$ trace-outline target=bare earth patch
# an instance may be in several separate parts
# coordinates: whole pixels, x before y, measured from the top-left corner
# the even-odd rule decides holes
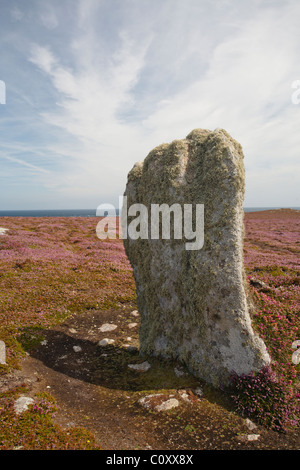
[[[256,426],[255,434],[260,436],[255,440],[246,437],[254,433],[248,429],[247,421],[234,413],[226,399],[223,395],[201,383],[187,373],[178,377],[174,370],[175,365],[150,359],[151,367],[147,372],[139,372],[128,369],[128,364],[144,362],[137,353],[130,353],[123,345],[130,331],[133,344],[138,344],[137,331],[134,335],[128,328],[130,309],[126,311],[111,310],[107,312],[95,311],[73,316],[57,327],[45,330],[43,344],[24,359],[21,370],[12,375],[10,384],[7,376],[6,388],[18,383],[26,383],[30,390],[29,396],[34,397],[37,392],[46,391],[54,397],[59,408],[55,421],[64,427],[83,426],[94,434],[102,449],[111,450],[126,450],[151,449],[155,450],[238,449],[295,449],[299,447],[299,438],[296,433],[280,434]],[[111,322],[119,326],[109,335],[116,342],[103,348],[97,344],[106,333],[100,333],[101,325],[106,322]],[[161,412],[155,408],[167,400],[178,400],[178,406]],[[141,405],[140,400],[153,394],[147,407]],[[200,386],[204,395],[200,398],[195,392]],[[80,352],[75,352],[73,346],[80,346]]]

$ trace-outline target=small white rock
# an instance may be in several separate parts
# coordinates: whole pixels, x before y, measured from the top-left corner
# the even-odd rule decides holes
[[[191,402],[191,401],[188,394],[187,395],[186,391],[182,390],[183,391],[179,391],[179,393],[182,399],[187,402]]]
[[[77,345],[73,346],[73,350],[76,352],[78,352],[82,351],[82,348],[79,346],[75,346]]]
[[[245,421],[246,425],[248,428],[248,429],[252,431],[253,430],[257,428],[257,427],[251,420],[247,418]]]
[[[130,364],[127,366],[131,369],[136,370],[141,372],[145,372],[149,370],[151,366],[146,360],[145,362],[144,362],[140,364]]]
[[[138,310],[135,310],[131,312],[131,315],[135,316],[139,316],[139,314]]]
[[[116,341],[113,339],[106,338],[102,339],[101,341],[99,341],[98,345],[101,346],[106,346],[114,343]]]
[[[117,327],[117,325],[107,323],[103,324],[100,328],[100,331],[103,332],[112,331],[116,329]]]
[[[1,228],[0,226],[0,235],[5,235],[8,230],[7,228]]]
[[[250,441],[255,441],[259,439],[260,435],[258,434],[251,434],[247,435],[247,440]]]
[[[6,363],[6,346],[4,342],[5,341],[0,341],[0,364],[5,365]]]
[[[141,404],[146,408],[151,408],[151,399],[154,398],[161,396],[163,395],[161,394],[150,394],[152,395],[148,395],[140,399],[139,402]]]
[[[160,405],[158,405],[155,407],[156,411],[166,411],[179,406],[179,403],[177,399],[172,398],[164,402]]]
[[[16,400],[14,404],[14,408],[16,413],[19,414],[27,410],[29,405],[34,403],[34,401],[32,398],[24,396],[21,396]]]
[[[177,399],[168,397],[166,395],[160,394],[151,394],[140,399],[139,402],[143,406],[148,409],[154,409],[157,411],[166,411],[175,407],[179,406],[179,402]],[[153,401],[159,397],[165,398],[165,400],[159,405],[153,406]]]
[[[71,328],[70,327],[69,332],[75,334],[73,333],[77,333],[77,330],[73,329],[75,328]]]
[[[128,326],[130,329],[134,328],[139,324],[135,323],[129,323]]]

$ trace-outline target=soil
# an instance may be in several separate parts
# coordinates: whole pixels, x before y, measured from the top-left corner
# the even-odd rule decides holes
[[[63,427],[81,426],[93,432],[102,450],[245,450],[295,450],[300,448],[299,432],[277,433],[258,426],[253,430],[249,429],[245,419],[235,413],[229,396],[197,380],[176,364],[150,358],[140,358],[138,350],[139,317],[132,314],[135,306],[127,305],[120,309],[107,311],[90,310],[83,314],[71,316],[62,324],[50,329],[41,331],[42,341],[38,347],[29,352],[22,361],[20,369],[3,378],[0,392],[25,382],[29,390],[28,395],[33,397],[38,392],[48,392],[56,399],[58,411],[55,421]],[[178,399],[179,406],[166,411],[157,411],[154,407],[165,399]],[[141,363],[147,360],[152,365],[146,373],[130,369],[127,365]],[[100,327],[107,322],[118,326],[115,330],[102,333]],[[97,344],[104,338],[115,339],[114,343],[104,347]],[[149,395],[156,395],[147,401],[148,407],[144,407],[138,400]],[[259,435],[258,440],[249,440],[248,435]],[[129,350],[126,345],[134,346],[138,349]],[[181,371],[181,375],[175,373],[175,367]],[[130,329],[131,322],[138,324]],[[199,395],[199,386],[203,393]]]

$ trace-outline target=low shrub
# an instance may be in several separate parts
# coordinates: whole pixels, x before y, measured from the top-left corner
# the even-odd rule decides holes
[[[237,374],[232,374],[232,397],[235,403],[238,412],[254,421],[270,429],[282,432],[299,425],[299,395],[293,389],[291,381],[287,381],[283,378],[278,378],[271,366],[267,366],[258,372],[251,372],[250,374],[238,376]]]

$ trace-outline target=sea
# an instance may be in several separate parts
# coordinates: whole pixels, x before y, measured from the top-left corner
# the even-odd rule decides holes
[[[115,215],[115,214],[105,213],[97,213],[97,209],[56,209],[50,210],[0,210],[0,217],[94,217],[106,215]],[[244,210],[246,212],[252,212],[270,210],[281,209],[285,209],[282,207],[245,207]],[[300,207],[289,207],[289,209],[300,210]],[[119,214],[119,209],[116,209],[116,213],[117,217]]]

